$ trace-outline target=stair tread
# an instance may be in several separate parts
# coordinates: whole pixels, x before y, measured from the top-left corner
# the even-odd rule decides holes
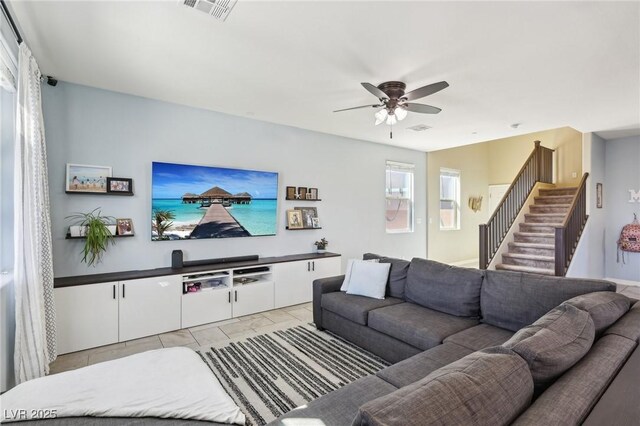
[[[520,259],[535,260],[546,261],[554,261],[555,257],[551,256],[537,255],[533,254],[513,253],[505,253],[501,256],[506,257],[508,257]]]
[[[573,194],[566,194],[564,195],[543,195],[535,196],[534,198],[538,199],[539,198],[550,198],[557,199],[562,198],[573,197]]]
[[[534,243],[518,242],[511,242],[508,244],[517,247],[530,248],[551,249],[555,249],[555,245],[553,244]],[[537,236],[541,234],[535,234]],[[548,234],[551,236],[554,234]]]
[[[514,232],[514,234],[519,236],[526,237],[553,237],[556,236],[552,233],[543,233],[525,232]]]
[[[525,213],[525,216],[539,216],[543,217],[562,216],[562,217],[567,216],[563,213]]]
[[[532,223],[522,223],[525,224],[528,226],[541,227],[545,227],[562,226],[562,223],[550,222],[546,223],[542,222],[536,222]]]
[[[496,269],[508,270],[520,272],[524,272],[540,274],[545,275],[555,275],[555,271],[551,269],[538,268],[532,267],[515,265],[501,264],[497,264]]]

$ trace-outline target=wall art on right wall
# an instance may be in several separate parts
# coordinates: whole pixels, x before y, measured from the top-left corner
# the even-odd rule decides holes
[[[596,183],[596,207],[598,208],[602,208],[603,206],[603,184],[601,183]]]

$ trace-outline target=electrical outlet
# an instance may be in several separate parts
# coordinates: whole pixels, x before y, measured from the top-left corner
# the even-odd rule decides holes
[[[417,218],[416,220],[417,224],[422,224],[422,220],[421,218]]]
[[[573,171],[575,172],[572,172],[572,178],[577,178],[577,172]]]

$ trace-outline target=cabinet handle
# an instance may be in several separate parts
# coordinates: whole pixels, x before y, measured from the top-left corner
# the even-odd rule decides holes
[[[123,284],[122,287],[122,297],[124,300],[125,296],[125,284]]]
[[[237,292],[238,291],[234,291],[234,301],[236,302],[238,301]]]
[[[315,261],[313,261],[312,264],[312,270],[315,271]]]
[[[307,262],[308,264],[308,271],[312,270],[310,268],[310,263],[312,262]]]
[[[228,303],[231,303],[231,293],[229,290],[228,295]]]
[[[113,298],[115,301],[116,297],[116,285],[113,285]]]

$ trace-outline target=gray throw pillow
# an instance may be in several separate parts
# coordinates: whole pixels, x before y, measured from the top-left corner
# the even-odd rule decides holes
[[[387,295],[395,298],[404,299],[405,297],[405,288],[408,270],[410,265],[409,261],[402,259],[377,255],[372,253],[365,253],[363,256],[363,260],[369,260],[376,259],[381,263],[391,263],[391,268],[389,276]]]
[[[562,304],[549,312],[531,325],[522,329],[512,336],[503,346],[514,351],[528,363],[535,384],[542,387],[569,369],[587,353],[593,344],[595,333],[594,323],[590,315],[586,312],[568,304]]]
[[[568,300],[563,303],[570,304],[589,313],[594,322],[596,335],[601,333],[614,323],[628,311],[631,305],[630,299],[622,294],[607,291],[605,292],[596,292],[578,296]]]
[[[533,382],[526,362],[513,352],[501,347],[496,347],[473,353],[433,372],[419,381],[386,395],[363,404],[353,425],[401,425],[405,426],[440,425],[508,425],[530,404],[533,393]]]
[[[480,270],[456,267],[425,259],[413,258],[408,272],[405,290],[405,300],[431,309],[461,317],[480,317],[480,296],[483,274]]]

